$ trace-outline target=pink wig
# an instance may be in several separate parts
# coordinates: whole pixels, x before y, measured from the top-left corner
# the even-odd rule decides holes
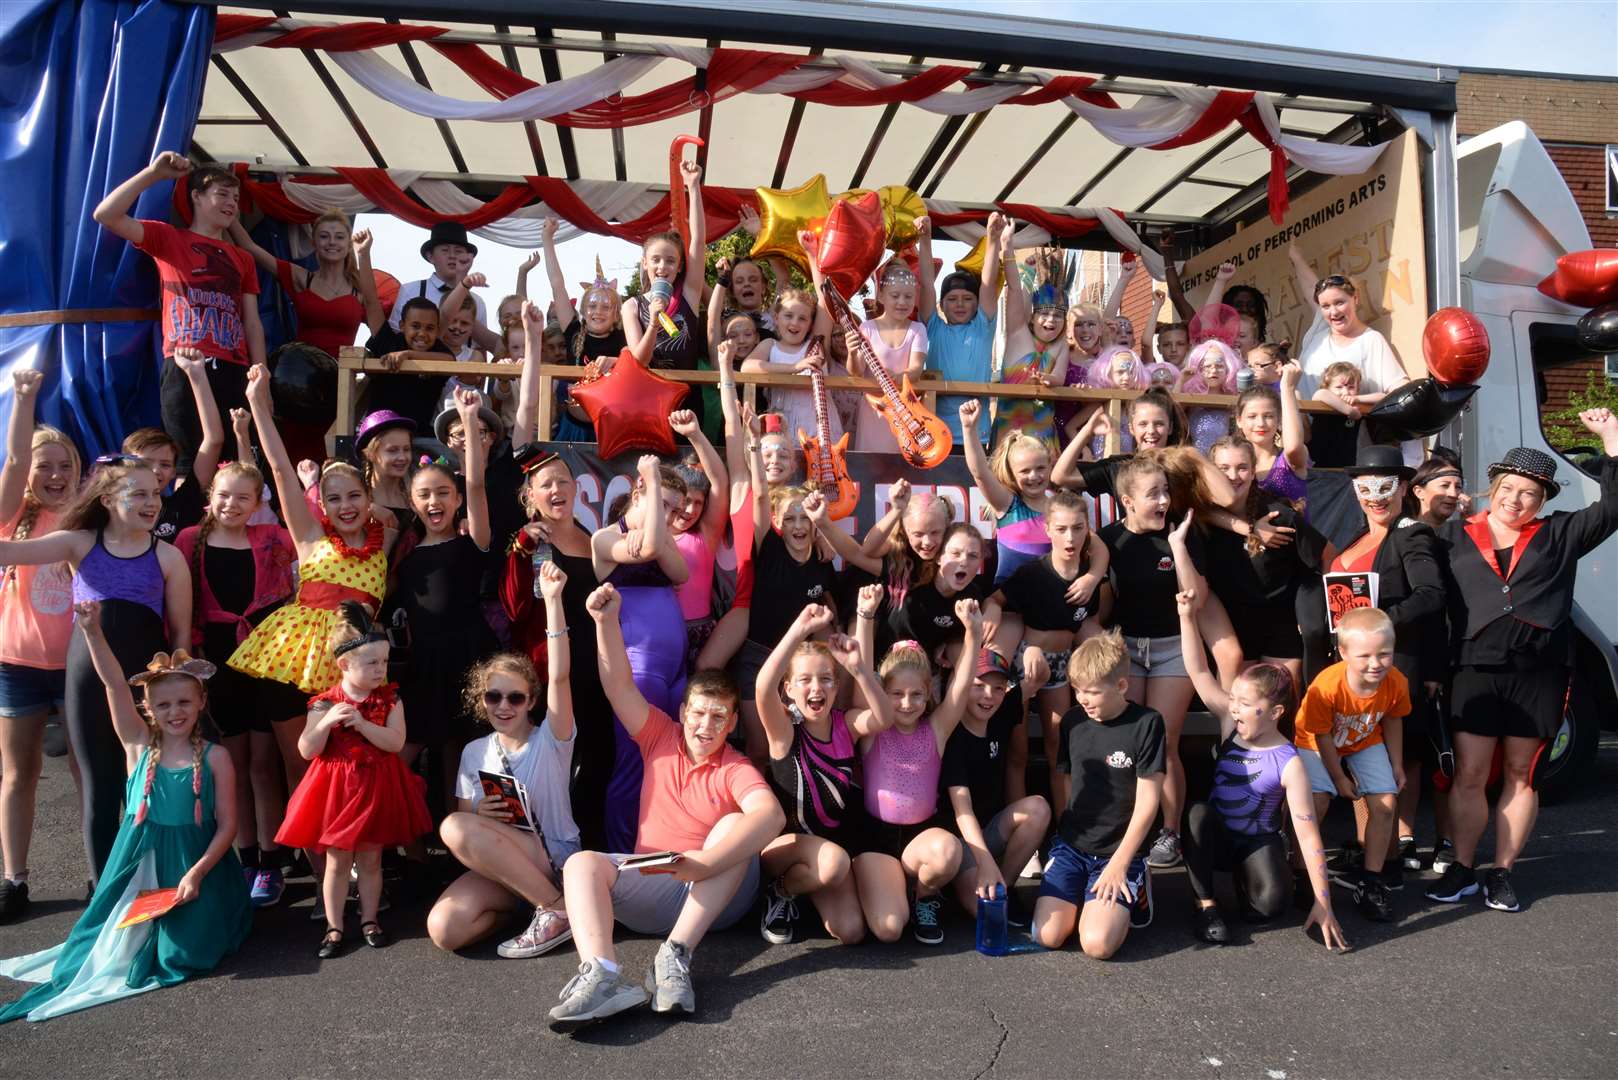
[[[1110,346],[1103,349],[1095,361],[1090,364],[1086,376],[1087,385],[1094,387],[1143,390],[1149,388],[1150,382],[1145,365],[1133,351],[1121,346]],[[1132,363],[1131,371],[1121,385],[1112,375],[1112,367],[1120,355],[1127,357]]]
[[[1209,339],[1195,346],[1186,358],[1185,369],[1189,374],[1182,389],[1187,393],[1200,394],[1236,394],[1238,371],[1245,366],[1232,347],[1218,339]],[[1202,373],[1203,363],[1212,357],[1217,357],[1224,362],[1226,369],[1226,379],[1219,386],[1209,387]]]
[[[1166,361],[1158,361],[1146,366],[1148,378],[1151,383],[1164,385],[1172,390],[1178,383],[1182,369]]]

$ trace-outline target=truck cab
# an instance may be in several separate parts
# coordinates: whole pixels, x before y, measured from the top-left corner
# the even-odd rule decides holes
[[[1592,247],[1590,236],[1573,197],[1543,145],[1525,124],[1513,121],[1463,142],[1457,152],[1461,305],[1481,318],[1489,335],[1493,354],[1472,405],[1450,437],[1459,443],[1468,484],[1475,492],[1484,486],[1487,467],[1513,447],[1526,446],[1554,455],[1564,487],[1545,511],[1573,511],[1589,505],[1600,496],[1592,461],[1599,448],[1557,448],[1547,438],[1545,420],[1559,405],[1550,392],[1558,373],[1579,375],[1592,370],[1610,379],[1611,361],[1581,349],[1574,328],[1584,310],[1542,294],[1536,287],[1563,255]],[[1539,774],[1541,795],[1551,799],[1570,790],[1593,762],[1602,722],[1611,724],[1618,709],[1618,537],[1614,535],[1580,562],[1573,617],[1578,639],[1574,673],[1561,730],[1549,746]]]

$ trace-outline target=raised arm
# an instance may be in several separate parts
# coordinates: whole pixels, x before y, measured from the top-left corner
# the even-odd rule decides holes
[[[793,724],[782,701],[780,690],[782,682],[788,675],[792,658],[800,644],[833,625],[835,616],[827,606],[815,604],[804,607],[760,668],[756,681],[755,701],[765,732],[771,760],[783,760],[790,752],[793,741]],[[830,696],[835,697],[834,688]]]
[[[205,491],[210,487],[225,445],[225,428],[207,375],[206,358],[195,348],[182,346],[175,349],[173,359],[188,381],[200,423],[202,438],[194,456],[191,474],[183,482],[199,484]]]
[[[570,628],[562,602],[563,590],[567,581],[567,575],[554,560],[548,560],[540,567],[540,587],[546,611],[547,690],[546,694],[547,718],[552,733],[561,743],[570,740],[575,732],[575,718],[570,684],[571,662]]]
[[[563,332],[580,317],[570,296],[568,286],[555,250],[555,236],[558,221],[554,218],[547,218],[542,225],[543,253],[552,294],[551,309]],[[525,305],[525,336],[527,318]],[[540,326],[543,330],[544,320],[540,319]]]
[[[932,255],[930,215],[923,215],[915,219],[917,251],[919,260],[917,273],[918,279],[918,300],[917,319],[924,325],[929,323],[936,310],[937,304],[935,277]],[[993,241],[992,235],[990,240],[991,246]]]
[[[540,309],[532,303],[524,301],[521,312],[524,331],[524,360],[519,382],[519,394],[517,412],[513,425],[512,436],[513,447],[520,448],[538,440],[541,435],[537,431],[540,377],[539,370],[542,360],[544,320]],[[550,432],[544,432],[544,437],[549,438]]]
[[[1307,447],[1307,432],[1297,392],[1303,369],[1293,360],[1282,368],[1280,392],[1282,419],[1282,453],[1293,472],[1301,478],[1307,475],[1309,461]]]
[[[847,564],[855,566],[870,574],[881,574],[882,559],[867,555],[860,545],[847,533],[830,520],[828,507],[823,493],[815,490],[803,499],[804,510],[821,536],[825,537],[835,552]]]
[[[87,601],[74,604],[76,627],[83,635],[97,675],[103,683],[114,730],[131,761],[142,749],[150,744],[150,732],[139,713],[124,671],[103,633],[100,620],[100,601]]]
[[[976,438],[962,438],[966,464],[976,486],[998,518],[1007,512],[1013,501],[1014,493],[995,476],[982,443]],[[958,411],[963,433],[978,430],[977,425],[983,406],[979,399],[969,398],[959,406]]]
[[[537,250],[531,250],[517,268],[515,295],[524,301],[528,300],[528,280],[530,272],[541,262],[542,254]]]
[[[855,637],[863,663],[874,669],[876,664],[875,649],[875,628],[885,589],[880,583],[862,586],[857,595]]]
[[[1121,309],[1124,296],[1135,274],[1140,266],[1140,259],[1134,258],[1124,263],[1121,269],[1120,276],[1104,302],[1103,319],[1115,318]],[[1133,342],[1115,342],[1113,344],[1132,348]]]
[[[950,736],[966,710],[976,669],[977,657],[984,640],[984,620],[978,602],[970,598],[955,602],[955,615],[965,628],[964,643],[943,702],[932,712],[931,723],[937,743],[938,754],[942,755]]]
[[[441,325],[447,324],[454,315],[460,311],[470,296],[472,288],[482,288],[487,286],[487,279],[481,272],[465,274],[440,300],[440,313]]]
[[[164,151],[148,166],[121,184],[106,196],[92,213],[93,219],[104,228],[132,244],[141,244],[144,239],[144,225],[128,213],[140,194],[150,187],[165,180],[176,180],[190,173],[194,166],[187,157],[172,151]]]
[[[1293,268],[1300,301],[1309,308],[1314,309],[1314,288],[1319,279],[1315,270],[1295,243],[1288,245],[1288,256]],[[1318,315],[1318,308],[1313,312]]]
[[[735,378],[733,343],[724,339],[718,345],[716,360],[719,372],[718,394],[723,418],[725,443],[725,456],[729,485],[726,508],[733,515],[742,509],[751,485],[749,466],[748,443],[753,437],[742,417]]]
[[[706,221],[701,188],[701,168],[694,160],[681,162],[681,178],[686,187],[689,210],[689,214],[683,297],[693,317],[690,322],[694,324],[696,313],[700,311],[706,286],[705,266],[706,254]]]
[[[1203,640],[1197,625],[1198,594],[1192,589],[1178,592],[1176,597],[1181,633],[1181,651],[1187,674],[1197,694],[1206,706],[1220,721],[1221,740],[1229,737],[1234,729],[1234,720],[1230,713],[1228,694],[1209,669]]]
[[[8,424],[5,461],[0,466],[0,522],[9,521],[17,515],[23,503],[27,488],[27,478],[32,466],[32,441],[36,423],[35,414],[38,394],[43,381],[42,372],[18,365],[12,368],[14,397]]]
[[[644,725],[649,715],[650,707],[633,681],[633,672],[627,653],[620,623],[621,598],[613,585],[605,584],[592,591],[586,603],[586,609],[595,621],[596,626],[600,682],[616,717],[632,739]]]
[[[1168,295],[1182,322],[1189,322],[1196,312],[1184,293],[1177,266],[1176,236],[1171,228],[1166,228],[1159,234],[1158,241],[1159,250],[1162,255],[1165,269],[1165,284]]]
[[[997,313],[1002,261],[1000,243],[1001,234],[1011,232],[1011,222],[998,211],[990,214],[987,224],[988,241],[985,245],[985,253],[983,271],[979,293],[979,311],[992,322]]]
[[[706,328],[708,340],[709,356],[717,358],[719,349],[723,339],[724,311],[731,279],[732,263],[730,257],[722,257],[716,263],[716,282],[708,301]]]
[[[272,253],[257,243],[239,219],[232,221],[225,231],[232,243],[246,251],[260,268],[274,276],[278,271],[280,260]],[[307,269],[296,264],[288,263],[295,286],[300,289],[306,288],[309,274]]]
[[[1095,408],[1089,417],[1076,431],[1052,467],[1050,482],[1057,486],[1080,492],[1086,491],[1087,485],[1082,471],[1079,467],[1080,461],[1088,460],[1089,446],[1095,436],[1104,436],[1110,432],[1110,423],[1103,408]]]
[[[1188,510],[1181,522],[1169,531],[1168,540],[1172,552],[1178,590],[1192,592],[1194,603],[1196,597],[1202,597],[1204,601],[1209,594],[1208,586],[1189,553],[1189,536],[1196,510]]]
[[[911,487],[907,479],[900,478],[889,487],[889,508],[871,527],[861,545],[862,552],[868,556],[880,559],[884,555],[891,532],[902,519],[911,496]]]
[[[1222,303],[1225,294],[1236,273],[1236,268],[1234,264],[1229,262],[1223,262],[1217,269],[1207,297],[1204,302],[1204,306],[1210,306]]]
[[[354,232],[351,237],[356,263],[358,279],[358,289],[365,314],[365,324],[372,334],[378,333],[387,319],[387,312],[383,309],[377,291],[375,275],[371,263],[370,255],[373,239],[369,230],[361,229]]]
[[[304,493],[273,417],[269,372],[263,366],[253,366],[247,373],[246,395],[264,457],[269,465],[284,519],[292,536],[300,545],[315,544],[325,533],[305,502]]]
[[[491,542],[492,534],[486,487],[486,463],[487,451],[478,433],[478,411],[482,403],[482,396],[477,390],[460,386],[454,391],[455,404],[465,435],[465,449],[463,455],[466,489],[467,533],[480,550],[487,551]]]
[[[670,415],[670,423],[673,430],[687,438],[696,454],[699,466],[709,482],[709,497],[705,500],[703,516],[698,525],[709,544],[717,544],[728,521],[729,515],[728,501],[721,496],[729,491],[730,479],[723,459],[701,429],[694,412],[690,410],[678,410]]]
[[[1166,291],[1153,288],[1153,302],[1145,325],[1140,333],[1141,347],[1141,358],[1148,367],[1159,360],[1155,347],[1155,340],[1160,312],[1166,300]]]
[[[1018,270],[1014,263],[1013,230],[1009,226],[1002,231],[999,242],[999,263],[1006,268],[1006,304],[1005,325],[1008,338],[1013,328],[1025,326],[1029,316],[1027,299]],[[987,269],[987,254],[985,260]]]

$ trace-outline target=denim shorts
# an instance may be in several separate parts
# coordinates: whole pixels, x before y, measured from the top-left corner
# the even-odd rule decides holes
[[[1163,637],[1125,637],[1130,660],[1130,678],[1148,678],[1188,677],[1178,635]]]
[[[1386,746],[1380,742],[1341,757],[1342,766],[1355,780],[1362,795],[1379,794],[1392,794],[1398,791]],[[1296,753],[1303,763],[1310,780],[1312,792],[1336,796],[1337,790],[1318,752],[1300,747]]]
[[[1052,841],[1038,896],[1042,898],[1048,896],[1077,906],[1095,898],[1095,886],[1112,858],[1093,854],[1074,848],[1058,835]],[[1138,856],[1131,860],[1126,871],[1127,896],[1119,902],[1125,906],[1132,905],[1145,886],[1147,869],[1144,857]]]
[[[11,718],[26,716],[41,711],[48,711],[53,705],[60,707],[64,701],[65,687],[65,670],[32,668],[28,666],[0,663],[0,717]]]

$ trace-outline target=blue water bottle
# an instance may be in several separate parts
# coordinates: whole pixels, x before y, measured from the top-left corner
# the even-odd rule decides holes
[[[1007,904],[1004,883],[997,883],[990,898],[979,898],[977,904],[976,949],[981,953],[990,956],[1004,956],[1008,953]]]

